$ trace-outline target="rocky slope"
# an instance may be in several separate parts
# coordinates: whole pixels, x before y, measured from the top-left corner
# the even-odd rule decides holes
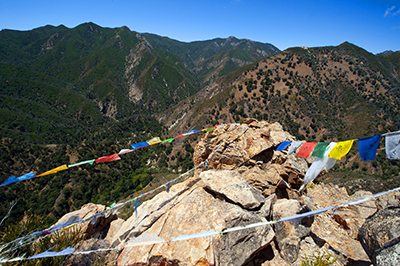
[[[115,216],[100,218],[81,229],[86,235],[86,240],[80,243],[78,249],[83,250],[114,247],[125,247],[119,251],[105,252],[96,254],[71,256],[68,260],[72,265],[91,265],[96,258],[104,264],[113,265],[300,265],[305,256],[309,257],[321,250],[331,254],[337,260],[336,265],[371,265],[371,260],[358,240],[358,231],[368,217],[388,205],[398,205],[399,195],[390,195],[376,200],[372,199],[359,205],[339,208],[333,213],[329,212],[295,221],[288,221],[211,236],[158,244],[137,246],[133,244],[150,236],[167,240],[183,235],[189,235],[211,230],[219,231],[228,228],[279,219],[293,215],[337,205],[372,194],[371,192],[359,191],[350,196],[345,189],[337,186],[320,184],[308,186],[302,193],[296,192],[312,160],[276,151],[276,147],[284,140],[292,140],[293,136],[283,130],[279,123],[270,124],[264,121],[259,122],[254,119],[246,119],[243,124],[230,124],[222,125],[204,135],[196,147],[193,160],[196,165],[202,164],[209,167],[198,168],[193,176],[146,201],[137,210],[137,217],[133,215],[125,221]],[[90,204],[84,206],[81,210],[65,215],[58,223],[64,222],[74,215],[84,216],[105,210],[102,206]]]

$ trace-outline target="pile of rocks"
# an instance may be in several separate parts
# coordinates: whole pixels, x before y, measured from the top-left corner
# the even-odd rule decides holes
[[[152,199],[145,202],[138,208],[137,217],[134,215],[125,221],[116,217],[105,227],[102,218],[95,223],[102,223],[100,235],[93,232],[96,224],[91,227],[92,232],[87,232],[87,239],[80,244],[80,249],[90,249],[94,247],[109,248],[124,244],[146,234],[154,234],[164,239],[211,230],[221,231],[226,228],[273,220],[279,220],[280,218],[342,204],[351,200],[371,195],[371,192],[359,191],[349,197],[345,188],[321,184],[308,186],[301,194],[297,192],[302,183],[303,178],[312,160],[276,151],[276,147],[284,140],[294,140],[291,135],[283,130],[281,124],[247,119],[242,125],[236,124],[221,125],[214,130],[204,135],[196,147],[193,160],[196,165],[207,161],[207,168],[198,169],[194,176],[181,183],[172,186],[169,192],[161,192]],[[377,232],[374,226],[377,222],[371,218],[371,226],[364,222],[369,216],[380,217],[377,210],[398,204],[399,195],[391,195],[379,200],[372,199],[359,205],[340,208],[335,211],[305,218],[300,221],[289,221],[227,233],[221,235],[160,244],[124,248],[122,251],[100,255],[112,265],[289,265],[300,265],[305,256],[311,257],[321,251],[332,254],[337,260],[336,265],[370,265],[371,261],[377,264],[385,246],[398,251],[399,245],[387,242],[399,236],[398,231],[386,231],[387,238],[383,237],[385,232]],[[89,265],[91,262],[74,255],[70,260],[70,264]],[[68,220],[68,214],[61,219]]]

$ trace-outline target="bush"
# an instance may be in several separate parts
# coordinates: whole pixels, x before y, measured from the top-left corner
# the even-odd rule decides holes
[[[302,261],[301,266],[325,266],[334,265],[334,264],[337,260],[331,253],[327,253],[324,251],[318,251],[318,254],[316,255],[311,256],[310,259],[306,254],[304,260]]]

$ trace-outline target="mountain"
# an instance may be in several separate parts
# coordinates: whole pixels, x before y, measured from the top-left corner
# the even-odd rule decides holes
[[[232,36],[226,39],[217,38],[212,40],[191,42],[192,43],[185,43],[170,39],[167,37],[162,37],[152,34],[144,34],[147,40],[155,47],[173,53],[183,59],[187,68],[198,77],[198,79],[204,83],[212,79],[222,76],[231,72],[250,63],[279,52],[281,51],[274,46],[267,43],[260,43],[245,39],[238,39]]]
[[[258,43],[247,40],[238,40],[234,37],[200,42],[184,43],[151,34],[142,34],[132,31],[125,27],[111,29],[100,27],[92,23],[86,23],[71,29],[61,26],[47,26],[29,31],[1,30],[0,35],[0,53],[2,93],[4,106],[9,106],[12,111],[1,108],[4,117],[11,114],[3,124],[9,125],[16,120],[15,113],[20,113],[24,128],[20,130],[7,129],[7,134],[25,132],[37,132],[41,134],[49,129],[47,123],[51,123],[59,131],[64,131],[77,121],[78,128],[102,124],[109,118],[120,119],[136,114],[149,115],[160,112],[199,91],[204,84],[214,77],[220,76],[256,60],[280,51],[275,47],[269,44]],[[26,110],[29,105],[35,105],[34,110]],[[55,123],[60,120],[65,126]],[[34,120],[30,113],[34,113]]]
[[[400,120],[399,112],[400,100],[400,78],[399,51],[385,56],[374,55],[355,45],[346,42],[336,47],[298,48],[290,48],[282,52],[248,65],[223,77],[182,102],[177,106],[157,116],[173,132],[183,131],[190,127],[240,121],[248,117],[267,120],[271,122],[278,121],[292,134],[300,140],[315,141],[332,141],[352,139],[399,130]],[[400,164],[396,161],[386,161],[384,151],[380,150],[377,162],[361,162],[353,149],[351,159],[345,162],[346,169],[358,170],[365,174],[377,174],[390,178],[399,176]]]

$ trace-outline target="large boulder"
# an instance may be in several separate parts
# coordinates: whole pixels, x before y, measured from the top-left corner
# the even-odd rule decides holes
[[[390,265],[399,265],[400,263],[399,256],[395,254],[390,255],[391,252],[395,252],[400,248],[398,243],[400,236],[400,206],[396,207],[392,206],[378,211],[375,214],[368,218],[361,228],[360,227],[358,238],[371,260],[376,263],[378,262],[377,257],[381,262],[383,257],[391,257],[390,260],[398,262]]]

